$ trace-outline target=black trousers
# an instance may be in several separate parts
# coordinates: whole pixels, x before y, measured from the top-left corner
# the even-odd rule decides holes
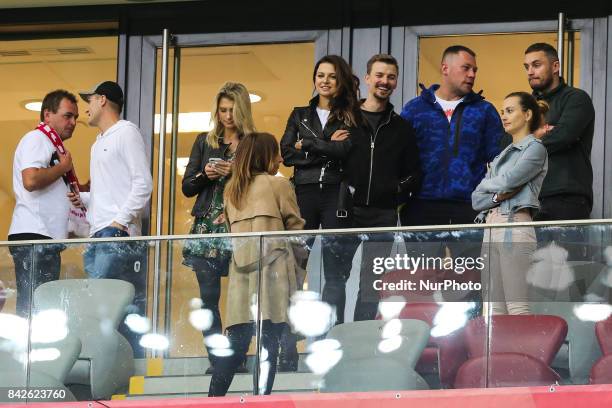
[[[589,219],[592,208],[592,205],[587,198],[581,195],[569,194],[558,195],[540,198],[541,206],[533,221],[551,221],[574,220]]]
[[[200,297],[202,301],[202,308],[210,310],[213,316],[212,324],[210,328],[202,332],[204,337],[214,334],[220,334],[222,331],[222,323],[219,308],[219,302],[221,291],[221,277],[228,267],[227,263],[227,259],[199,257],[192,260],[193,268],[199,285]],[[215,362],[215,357],[211,350],[207,345],[207,349],[210,363],[214,366]]]
[[[377,313],[379,295],[375,290],[373,286],[376,275],[374,275],[372,267],[375,257],[388,257],[392,248],[393,240],[393,233],[376,233],[368,235],[368,240],[363,243],[360,273],[360,281],[358,295],[354,315],[354,321],[371,320],[375,319]],[[352,227],[357,228],[392,227],[397,226],[397,213],[395,209],[385,209],[369,207],[354,207],[352,210]],[[355,238],[352,252],[353,254],[361,241]]]
[[[572,194],[562,194],[540,198],[541,207],[534,217],[534,221],[557,221],[570,220],[589,219],[592,208],[592,204],[585,196]],[[561,227],[555,230],[536,229],[538,242],[544,245],[554,241],[563,246],[568,252],[568,259],[572,261],[580,261],[584,260],[589,256],[588,251],[586,228],[578,226],[579,227]]]
[[[350,245],[351,239],[348,235],[324,236],[322,238],[322,257],[325,281],[325,285],[322,292],[322,300],[336,308],[337,320],[338,325],[344,321],[344,311],[346,299],[346,282],[351,270],[354,252],[346,251],[347,244]],[[306,221],[304,229],[324,229],[347,228],[351,226],[348,218],[340,218],[336,216],[338,202],[339,184],[307,184],[296,186],[296,196],[301,215]]]
[[[254,323],[244,323],[231,326],[227,328],[226,332],[233,353],[231,356],[217,357],[209,389],[208,397],[225,396],[231,384],[237,368],[245,358],[247,352],[253,335],[255,334],[255,327]],[[270,394],[272,390],[276,371],[280,337],[286,323],[272,323],[269,319],[262,322],[261,344],[263,349],[267,350],[267,360],[260,360],[260,375],[265,375],[267,370],[265,386],[263,392],[266,395]],[[257,387],[258,383],[253,385]]]
[[[39,245],[13,246],[9,247],[15,266],[15,273],[17,294],[16,299],[16,311],[17,315],[27,318],[30,313],[32,295],[37,287],[42,284],[51,281],[59,279],[61,264],[61,258],[60,253],[65,247],[64,245],[51,243],[47,245]],[[50,240],[51,238],[43,235],[30,233],[23,233],[21,234],[13,234],[8,236],[8,241],[41,240]]]
[[[473,224],[478,212],[472,209],[471,203],[451,200],[434,200],[412,199],[401,210],[400,217],[402,226],[438,225],[461,224]],[[479,257],[483,236],[482,229],[473,230],[463,230],[460,235],[454,234],[449,234],[441,238],[435,236],[439,233],[426,231],[417,234],[417,241],[426,243],[413,255],[417,256],[422,253],[427,256],[446,256],[445,251],[447,247],[453,256],[468,256]],[[415,250],[418,246],[413,246]]]
[[[401,226],[439,225],[458,224],[472,224],[477,215],[476,211],[472,209],[471,203],[451,200],[435,200],[413,199],[406,203],[403,207],[400,214]]]

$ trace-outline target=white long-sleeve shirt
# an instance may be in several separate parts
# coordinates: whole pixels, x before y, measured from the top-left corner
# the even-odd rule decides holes
[[[129,121],[120,120],[105,132],[98,135],[96,141],[92,146],[91,151],[90,173],[91,181],[90,194],[82,193],[82,198],[88,209],[87,218],[91,226],[90,235],[108,226],[114,221],[122,225],[127,225],[130,236],[138,236],[141,232],[141,216],[148,204],[152,190],[152,178],[143,138],[138,127]]]

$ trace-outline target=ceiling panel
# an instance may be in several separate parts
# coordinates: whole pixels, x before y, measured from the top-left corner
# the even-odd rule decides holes
[[[174,2],[185,1],[193,1],[191,0],[2,0],[0,3],[0,8],[19,8],[42,7],[71,6],[103,5],[120,4],[133,4]]]

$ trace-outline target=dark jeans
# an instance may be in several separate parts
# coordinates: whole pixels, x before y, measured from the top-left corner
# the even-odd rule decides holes
[[[214,334],[220,334],[222,331],[222,325],[219,308],[219,302],[221,291],[221,277],[223,273],[228,267],[226,259],[199,257],[192,260],[193,267],[199,286],[200,295],[202,302],[202,308],[210,310],[213,316],[213,321],[211,327],[203,332],[204,337]],[[211,349],[207,345],[208,356],[212,366],[215,362],[215,356],[211,353]]]
[[[344,321],[344,311],[346,299],[346,282],[350,274],[354,252],[347,251],[347,245],[350,245],[351,237],[342,235],[330,236],[323,235],[321,244],[323,266],[325,281],[325,285],[322,292],[322,300],[328,303],[336,308],[337,320],[338,325]],[[340,218],[335,215],[338,207],[339,184],[307,184],[296,186],[296,196],[301,215],[306,221],[304,229],[326,229],[347,228],[351,226],[348,218]]]
[[[354,320],[358,321],[375,319],[378,308],[378,295],[373,287],[375,276],[372,269],[374,258],[379,257],[389,257],[394,239],[392,233],[376,233],[369,235],[368,240],[363,244],[360,274],[360,282],[356,305],[354,313]],[[397,212],[393,209],[384,209],[369,207],[354,207],[352,210],[352,224],[353,228],[361,228],[392,227],[397,225]],[[354,240],[353,255],[360,242],[359,240]]]
[[[592,208],[592,205],[587,198],[581,195],[569,194],[558,195],[540,198],[541,207],[534,217],[534,221],[557,221],[589,219]],[[536,229],[537,238],[539,243],[546,245],[553,241],[563,246],[568,252],[568,259],[573,261],[584,260],[588,255],[586,241],[588,239],[585,232],[588,227],[565,227],[561,226],[553,229]]]
[[[215,369],[214,369],[209,388],[209,397],[225,396],[232,382],[236,370],[244,359],[248,350],[250,342],[255,332],[255,325],[252,323],[244,323],[231,326],[227,328],[226,332],[233,354],[225,357],[216,357]],[[276,372],[277,360],[280,337],[286,323],[273,323],[269,320],[262,321],[261,348],[267,350],[267,360],[260,360],[260,367],[267,366],[268,370],[260,369],[260,375],[264,375],[267,370],[266,384],[264,390],[265,395],[270,394],[272,389]],[[255,388],[259,385],[254,384]]]
[[[143,242],[104,242],[89,244],[84,253],[84,268],[90,278],[113,279],[123,280],[132,283],[135,288],[135,297],[132,305],[127,308],[126,313],[137,313],[143,316],[146,314],[147,252],[147,244]],[[144,351],[139,344],[140,335],[133,332],[122,322],[118,330],[130,342],[136,358],[144,355]],[[91,238],[129,237],[127,232],[114,227],[106,227],[94,234]]]
[[[17,294],[16,299],[16,311],[17,315],[27,318],[30,313],[32,295],[37,287],[41,284],[59,279],[61,264],[61,251],[65,249],[64,245],[51,243],[47,245],[36,245],[14,246],[9,247],[15,266],[15,273]],[[51,240],[52,238],[39,234],[25,233],[20,234],[13,234],[8,236],[8,241],[43,240]]]

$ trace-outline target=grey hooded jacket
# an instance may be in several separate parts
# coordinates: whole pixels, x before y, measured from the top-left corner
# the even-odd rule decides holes
[[[510,216],[517,211],[524,208],[537,209],[541,206],[538,198],[544,178],[547,172],[548,164],[547,151],[542,142],[530,134],[518,143],[509,145],[490,163],[490,167],[485,177],[476,188],[472,194],[472,208],[480,212],[475,222],[484,222],[488,210],[500,205],[501,214]],[[518,193],[512,197],[499,203],[493,202],[493,195],[511,192],[522,186]]]

